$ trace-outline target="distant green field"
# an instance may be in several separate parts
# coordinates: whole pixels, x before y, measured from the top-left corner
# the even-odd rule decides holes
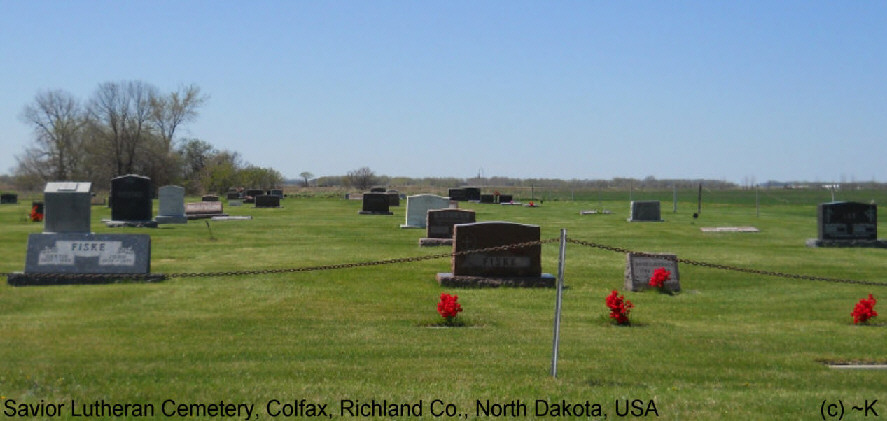
[[[592,411],[591,419],[636,419],[658,415],[658,419],[823,419],[843,403],[847,419],[866,419],[852,404],[887,414],[887,370],[835,370],[820,361],[886,362],[887,324],[853,325],[850,313],[855,303],[869,294],[887,298],[887,287],[778,278],[685,265],[680,266],[682,293],[672,296],[650,292],[623,292],[635,304],[632,327],[616,327],[607,320],[604,298],[612,289],[622,290],[625,255],[568,243],[558,371],[556,380],[550,376],[555,289],[444,289],[435,282],[435,273],[449,271],[449,259],[290,274],[173,278],[162,283],[0,288],[0,419],[94,419],[127,409],[118,419],[245,419],[249,408],[253,419],[305,418],[323,405],[332,419],[391,419],[408,410],[420,418],[467,419],[577,419],[576,412]],[[662,200],[663,223],[628,223],[628,192],[585,192],[581,201],[552,195],[538,208],[463,203],[461,207],[476,210],[478,221],[498,220],[541,225],[543,239],[555,238],[563,228],[570,238],[648,252],[671,252],[688,259],[766,270],[886,283],[887,249],[807,249],[805,240],[816,236],[816,203],[832,200],[828,191],[760,191],[757,209],[754,191],[704,191],[701,217],[695,221],[696,191],[681,191],[676,214],[672,212],[672,191],[632,193],[634,200]],[[95,233],[144,233],[152,236],[152,272],[169,273],[275,269],[370,261],[446,253],[447,249],[417,247],[423,230],[403,230],[405,206],[392,208],[393,216],[358,216],[360,202],[329,198],[288,198],[278,210],[225,206],[227,214],[254,216],[253,221],[197,221],[153,229],[107,228],[99,221],[110,216],[108,207],[92,207]],[[28,235],[42,231],[42,225],[26,222],[29,200],[0,207],[0,273],[23,270]],[[434,328],[439,293],[458,294],[467,328]],[[837,192],[838,199],[886,203],[885,191]],[[543,271],[557,274],[557,243],[543,245]],[[701,226],[756,226],[759,233],[703,233]],[[609,209],[610,215],[579,215],[590,209]],[[214,408],[230,409],[230,414],[209,414]]]

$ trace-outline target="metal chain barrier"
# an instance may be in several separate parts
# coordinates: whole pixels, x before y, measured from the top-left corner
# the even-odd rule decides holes
[[[677,262],[691,265],[716,269],[740,272],[761,275],[794,279],[821,281],[837,283],[865,285],[880,286],[887,287],[887,283],[883,282],[834,278],[807,275],[793,274],[775,271],[767,271],[713,263],[704,262],[680,258],[676,258]],[[635,251],[624,248],[610,246],[568,238],[567,242],[584,246],[621,253],[630,253],[635,255],[662,258],[672,258],[669,256],[665,256],[654,254]]]
[[[170,278],[190,278],[257,275],[306,272],[332,270],[415,262],[460,256],[475,253],[503,251],[557,242],[560,238],[553,238],[544,240],[518,243],[494,247],[439,254],[364,262],[275,269],[245,270],[216,272],[195,272],[171,273],[163,275],[155,274],[31,274],[27,276],[38,278],[42,276],[56,278],[62,278],[69,277],[73,279],[88,280],[93,279],[99,281],[113,277],[119,279],[150,281],[155,281]],[[883,282],[834,278],[753,269],[727,265],[704,262],[688,259],[676,258],[677,262],[695,266],[760,275],[796,279],[849,284],[880,286],[887,287],[887,283]],[[605,245],[591,242],[567,238],[566,242],[588,247],[620,253],[661,258],[665,257],[657,254],[636,251],[625,248]],[[0,272],[0,276],[8,276],[16,274]]]

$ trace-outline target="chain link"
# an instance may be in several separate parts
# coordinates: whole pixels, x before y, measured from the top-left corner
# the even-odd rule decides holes
[[[91,280],[95,281],[111,279],[153,281],[171,278],[191,278],[277,274],[332,270],[415,262],[460,256],[476,253],[496,252],[529,247],[558,242],[560,238],[551,238],[546,240],[517,243],[493,247],[438,254],[364,262],[287,268],[212,272],[192,272],[161,274],[28,274],[28,277],[39,278]],[[880,286],[887,287],[887,283],[871,281],[834,278],[786,273],[784,272],[759,270],[728,265],[718,264],[636,251],[621,247],[611,246],[585,241],[567,238],[568,243],[625,254],[672,259],[677,262],[695,266],[775,277],[849,284]],[[6,273],[0,272],[0,276],[20,275],[15,273]]]
[[[837,283],[879,286],[887,287],[887,283],[874,281],[843,279],[807,275],[793,274],[775,271],[767,271],[713,263],[704,262],[649,253],[635,251],[624,248],[610,246],[579,240],[575,240],[568,238],[566,242],[615,252],[642,256],[672,259],[680,263],[696,266],[731,271],[761,275],[794,279],[821,281]]]

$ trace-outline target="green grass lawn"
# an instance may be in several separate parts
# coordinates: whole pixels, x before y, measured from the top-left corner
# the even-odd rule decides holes
[[[94,402],[154,406],[154,416],[118,416],[122,419],[163,419],[180,404],[253,404],[252,419],[301,418],[287,415],[297,401],[322,405],[333,418],[386,419],[397,417],[342,414],[343,408],[376,402],[421,408],[423,419],[447,411],[471,419],[515,418],[547,420],[564,401],[597,409],[609,419],[653,417],[664,419],[821,419],[823,404],[843,402],[847,419],[864,419],[862,412],[849,409],[879,400],[873,409],[887,415],[887,370],[834,370],[819,362],[825,360],[887,362],[887,324],[853,325],[850,313],[857,301],[872,292],[877,299],[887,295],[887,288],[778,278],[680,265],[682,293],[672,296],[650,292],[623,292],[634,304],[631,328],[610,325],[603,299],[612,289],[622,290],[625,255],[569,243],[567,251],[558,379],[550,377],[555,289],[444,289],[435,282],[436,272],[450,272],[449,259],[302,273],[171,279],[161,283],[36,287],[0,286],[0,419],[33,418],[19,415],[22,403],[51,412],[51,404],[65,404],[59,416],[44,413],[36,419],[84,419]],[[477,221],[498,220],[541,225],[543,239],[555,238],[563,227],[573,239],[650,252],[670,252],[687,259],[792,273],[885,282],[885,249],[807,249],[805,240],[816,236],[816,204],[771,201],[756,212],[753,192],[718,193],[719,203],[706,202],[700,219],[694,222],[695,201],[682,199],[675,214],[668,194],[663,193],[663,223],[627,223],[628,200],[547,201],[539,208],[462,203],[462,207],[477,210]],[[406,206],[392,208],[393,216],[358,216],[360,202],[325,198],[289,198],[279,210],[225,206],[228,214],[254,216],[252,221],[192,222],[153,229],[107,228],[98,221],[111,215],[106,207],[93,207],[93,230],[98,233],[144,233],[152,236],[152,272],[169,273],[273,269],[370,261],[445,253],[447,249],[417,247],[425,231],[400,229]],[[23,270],[28,235],[42,231],[42,225],[26,222],[27,204],[0,206],[0,273]],[[437,328],[436,304],[441,291],[459,295],[467,327]],[[700,226],[749,226],[760,228],[759,233],[702,233]],[[543,271],[557,274],[557,243],[543,245]],[[478,402],[516,405],[492,408],[498,416],[478,414]],[[615,212],[611,215],[580,215],[579,211],[602,206]],[[549,405],[547,416],[536,416],[537,400]],[[245,412],[214,418],[245,419]]]

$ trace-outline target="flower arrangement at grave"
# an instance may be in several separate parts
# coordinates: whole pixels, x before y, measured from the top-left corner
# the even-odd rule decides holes
[[[629,314],[631,310],[634,306],[632,302],[619,295],[616,290],[613,290],[606,298],[605,302],[610,311],[609,317],[618,325],[630,325]]]
[[[870,293],[867,298],[860,299],[860,300],[855,306],[851,314],[854,320],[854,324],[867,323],[872,318],[877,316],[879,314],[873,309],[877,301]]]
[[[38,211],[38,206],[34,205],[31,210],[30,215],[29,213],[29,218],[31,222],[42,222],[43,220],[43,213],[39,212]]]
[[[670,292],[669,291],[665,284],[667,281],[671,279],[671,272],[667,270],[663,267],[660,267],[655,269],[652,273],[649,283],[650,286],[655,288],[664,293]]]
[[[453,326],[457,325],[456,320],[456,316],[463,311],[462,307],[458,302],[458,296],[445,293],[441,293],[437,308],[438,313],[444,318],[444,324],[447,326]]]

